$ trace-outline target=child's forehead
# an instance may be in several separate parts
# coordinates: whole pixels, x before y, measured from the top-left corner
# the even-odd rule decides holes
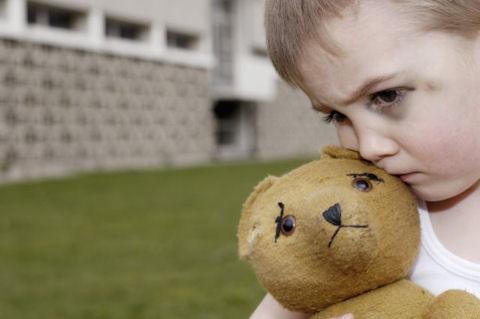
[[[341,50],[340,54],[333,54],[326,51],[312,38],[305,44],[303,56],[299,60],[299,69],[303,79],[300,81],[309,85],[302,87],[311,98],[315,104],[344,104],[361,91],[361,87],[380,79],[384,82],[388,80],[421,80],[426,85],[431,87],[436,85],[431,81],[436,77],[435,70],[430,70],[427,66],[432,61],[440,62],[446,58],[458,58],[458,54],[461,50],[461,40],[457,43],[451,34],[436,32],[421,32],[409,23],[411,19],[395,12],[388,6],[375,6],[371,5],[345,11],[342,18],[334,18],[326,22],[325,28]],[[318,97],[315,101],[307,91],[314,91],[317,97],[325,96],[329,98],[324,102]]]
[[[397,50],[391,54],[367,56],[363,59],[356,57],[350,59],[344,58],[345,64],[323,64],[310,61],[310,65],[302,68],[303,84],[302,88],[309,98],[315,108],[328,107],[340,106],[345,107],[352,104],[361,97],[375,92],[394,87],[413,86],[426,92],[436,91],[445,85],[445,80],[450,77],[449,68],[441,65],[443,60],[459,60],[460,56],[455,50],[455,46],[435,46],[435,41],[432,41],[431,51],[438,48],[438,52],[423,54],[428,48],[428,44],[423,48],[419,46],[416,50],[406,49],[404,53]]]
[[[367,48],[365,44],[373,45],[377,49],[389,49],[384,46],[398,46],[406,44],[412,39],[416,38],[422,33],[419,25],[415,23],[415,19],[410,15],[404,12],[398,11],[398,5],[388,1],[359,1],[357,5],[348,7],[343,11],[341,16],[325,19],[322,23],[322,30],[328,34],[330,39],[334,41],[340,47],[341,51],[365,50]],[[313,36],[305,42],[305,46],[315,46],[315,37]]]

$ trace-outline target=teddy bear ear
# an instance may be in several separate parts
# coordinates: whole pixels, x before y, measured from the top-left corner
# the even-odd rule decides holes
[[[243,205],[242,213],[239,225],[238,230],[237,236],[239,240],[239,255],[241,259],[246,259],[248,255],[252,252],[255,240],[256,234],[255,226],[255,222],[252,215],[252,207],[258,197],[270,188],[279,178],[275,176],[270,175],[263,180],[255,187],[253,192],[249,196]]]
[[[355,151],[344,148],[339,146],[333,145],[328,145],[324,147],[323,148],[321,152],[321,158],[345,159],[359,160],[362,159],[359,153]]]
[[[257,197],[271,187],[278,179],[278,177],[271,175],[269,175],[255,186],[253,191],[249,196],[243,205],[243,210],[245,211],[249,209],[255,201]]]

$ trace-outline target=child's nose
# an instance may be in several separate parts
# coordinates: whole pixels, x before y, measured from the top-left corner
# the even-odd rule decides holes
[[[391,138],[370,130],[362,132],[358,137],[359,151],[362,157],[366,159],[375,163],[381,160],[382,158],[394,155],[398,152],[398,146],[396,142]]]

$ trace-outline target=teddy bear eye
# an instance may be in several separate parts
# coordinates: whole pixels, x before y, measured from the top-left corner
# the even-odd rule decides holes
[[[362,191],[363,192],[367,192],[371,190],[372,189],[372,185],[370,181],[368,179],[361,177],[357,177],[359,178],[355,178],[352,183],[352,186],[358,190]]]
[[[296,222],[295,217],[291,215],[288,215],[283,218],[282,217],[281,226],[281,233],[287,236],[291,235],[294,231],[296,226]]]

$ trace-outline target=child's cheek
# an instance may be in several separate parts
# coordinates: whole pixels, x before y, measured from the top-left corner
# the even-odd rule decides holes
[[[422,162],[416,163],[423,175],[419,182],[411,185],[415,194],[422,199],[428,201],[437,201],[447,199],[458,195],[468,189],[480,179],[480,149],[479,142],[473,136],[466,134],[470,129],[461,127],[449,126],[437,131],[436,137],[433,131],[432,136],[427,136],[430,142],[422,149],[418,149],[417,158]]]

